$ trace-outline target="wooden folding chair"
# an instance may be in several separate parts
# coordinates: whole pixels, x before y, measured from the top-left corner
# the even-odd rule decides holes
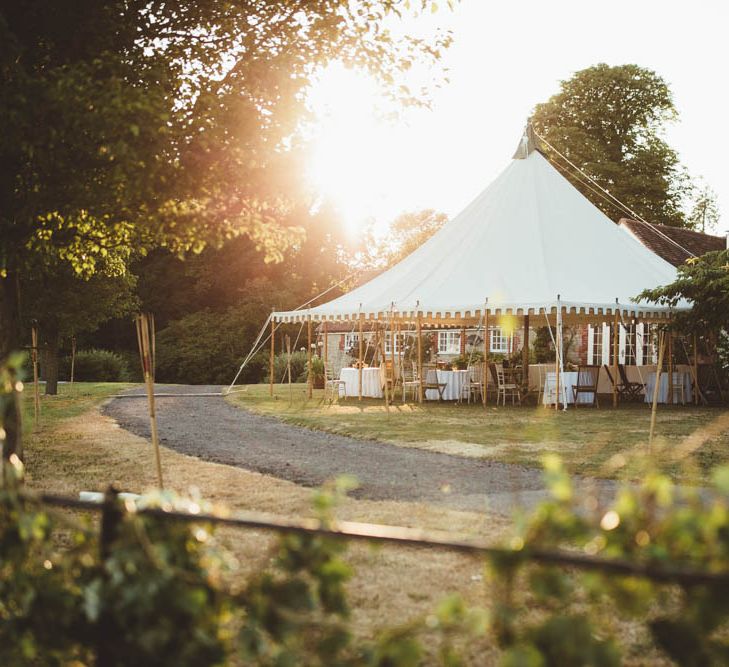
[[[444,390],[447,385],[446,382],[441,382],[438,377],[437,372],[437,366],[430,364],[428,365],[423,365],[424,390],[427,392],[427,390],[432,389],[437,390],[439,395],[439,400],[442,401]]]
[[[625,385],[620,379],[615,379],[612,374],[608,365],[602,365],[611,383],[617,391],[619,401],[620,400],[635,400],[640,398],[640,390],[642,390],[642,386],[638,383],[631,383],[639,386],[637,393],[635,389]],[[620,370],[620,365],[617,366]]]
[[[643,383],[630,381],[627,376],[627,372],[624,364],[619,364],[618,367],[621,383],[618,387],[622,387],[622,395],[628,400],[641,400],[644,389]]]
[[[572,386],[573,398],[575,408],[579,405],[590,405],[594,407],[599,407],[598,396],[598,387],[600,366],[596,365],[580,365],[578,368],[577,384]],[[592,394],[591,403],[579,402],[578,399],[581,394]]]

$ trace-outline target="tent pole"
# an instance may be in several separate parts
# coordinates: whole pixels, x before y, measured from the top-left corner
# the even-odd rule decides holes
[[[328,323],[326,319],[323,323],[323,351],[325,374],[325,382],[326,378],[328,366]]]
[[[699,400],[699,396],[698,367],[698,356],[697,339],[697,335],[695,332],[693,335],[693,369],[694,391],[694,404],[698,406]]]
[[[360,312],[359,319],[359,326],[358,349],[358,400],[362,401],[363,377],[363,362],[364,364],[363,355],[363,317]]]
[[[655,427],[660,380],[661,371],[662,367],[666,341],[664,332],[659,332],[659,351],[655,376],[655,382],[652,401],[651,419],[650,423],[649,438],[649,449],[650,457],[653,458],[653,440]]]
[[[527,394],[529,390],[529,327],[530,323],[528,314],[525,314],[523,324],[523,337],[522,358],[523,374],[522,383],[524,386]]]
[[[424,389],[423,366],[422,334],[422,319],[419,312],[417,315],[417,366],[418,378],[420,382],[419,389],[419,398],[418,396],[419,403],[422,403],[424,398]]]
[[[460,345],[459,353],[463,357],[466,353],[466,327],[464,323],[461,330]]]
[[[402,335],[402,324],[400,319],[396,319],[396,339],[398,347],[397,350],[397,371],[402,382],[404,380],[402,351],[404,344],[404,339]],[[404,398],[404,385],[401,389],[403,393],[403,400]]]
[[[613,384],[612,397],[613,407],[617,409],[618,403],[618,393],[617,389],[618,377],[619,345],[619,322],[618,320],[619,314],[616,308],[614,317],[613,330]]]
[[[385,347],[384,343],[387,324],[384,322],[382,329],[382,334],[379,339],[379,343],[381,355],[381,371],[384,366],[384,394],[386,411],[389,412],[389,401],[390,403],[387,378],[386,363],[387,360],[385,352]]]
[[[308,373],[307,392],[307,396],[309,399],[313,397],[313,386],[314,382],[313,378],[312,359],[312,321],[310,315],[307,322],[307,334],[308,338],[307,355]]]
[[[555,410],[559,411],[560,377],[560,358],[561,348],[560,335],[561,329],[559,325],[560,323],[559,310],[560,306],[558,305],[556,318],[555,355]]]
[[[392,392],[393,394],[392,399],[394,403],[395,383],[396,374],[395,361],[395,352],[396,338],[395,331],[394,312],[394,308],[391,308],[390,315],[390,328],[391,350],[392,377],[393,383]]]
[[[285,345],[287,353],[287,371],[288,375],[289,397],[289,405],[291,406],[293,403],[292,385],[291,368],[291,345],[290,336],[286,333],[285,340]]]
[[[489,323],[489,315],[488,308],[485,306],[484,315],[484,360],[483,383],[483,394],[482,398],[484,407],[487,405],[488,385],[488,381],[490,373],[490,365],[489,360],[490,346]]]
[[[674,396],[673,369],[674,371],[673,362],[673,331],[670,329],[668,340],[668,398],[667,402],[672,405],[674,402]]]
[[[272,316],[271,321],[271,340],[269,360],[269,372],[270,376],[269,389],[269,395],[273,398],[274,372],[274,366],[275,344],[275,321]]]

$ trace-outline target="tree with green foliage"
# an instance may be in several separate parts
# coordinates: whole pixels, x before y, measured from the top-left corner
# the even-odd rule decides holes
[[[678,267],[676,280],[672,283],[644,291],[639,295],[638,299],[675,307],[682,300],[688,302],[691,307],[687,310],[675,310],[671,327],[681,333],[695,335],[701,347],[717,358],[721,377],[719,382],[726,382],[729,372],[729,250],[708,252],[700,257],[691,258]]]
[[[708,227],[709,231],[717,229],[720,217],[716,193],[708,185],[704,184],[696,188],[694,202],[687,219],[688,225],[692,228],[705,234]]]
[[[107,320],[127,316],[135,311],[139,301],[135,295],[136,277],[122,266],[114,267],[114,262],[100,261],[94,274],[87,279],[80,278],[68,264],[59,264],[52,274],[48,269],[24,274],[20,281],[21,298],[24,305],[23,314],[27,328],[32,321],[37,323],[39,331],[39,342],[42,347],[44,372],[46,383],[46,394],[55,395],[57,391],[59,364],[59,349],[63,340],[79,334],[92,333]]]
[[[416,250],[435,234],[448,220],[448,216],[444,213],[429,209],[402,213],[390,223],[387,233],[380,237],[376,234],[373,221],[367,223],[357,244],[351,244],[345,251],[349,266],[357,266],[373,275],[394,265]],[[358,280],[363,280],[361,274]]]
[[[49,275],[63,262],[82,278],[91,277],[110,252],[142,252],[162,246],[178,254],[199,252],[208,244],[218,245],[235,235],[247,235],[267,258],[280,259],[282,251],[301,239],[301,230],[283,227],[279,220],[302,191],[300,175],[291,166],[307,115],[305,93],[318,69],[335,60],[369,72],[403,102],[420,103],[423,96],[395,83],[395,73],[409,68],[415,58],[434,64],[451,38],[440,34],[430,41],[393,34],[385,24],[402,10],[388,0],[326,0],[319,2],[281,0],[220,2],[182,0],[141,2],[82,0],[71,4],[45,0],[3,4],[0,14],[0,259],[0,362],[20,346],[20,284],[28,273],[46,265]]]
[[[708,252],[700,257],[691,258],[678,267],[676,280],[672,283],[641,292],[638,299],[675,307],[682,300],[688,301],[692,307],[688,310],[676,310],[674,316],[674,326],[684,333],[695,333],[701,336],[715,336],[722,331],[729,331],[729,250]]]
[[[561,82],[560,91],[547,101],[536,106],[532,118],[532,123],[539,134],[612,195],[650,222],[676,226],[687,226],[682,206],[691,189],[687,173],[680,163],[677,153],[663,138],[664,125],[677,117],[672,94],[667,83],[656,72],[634,65],[611,66],[599,64],[575,73],[570,79]],[[593,203],[615,221],[627,214],[555,154],[544,147],[556,167]]]
[[[425,209],[420,211],[403,213],[391,223],[388,235],[381,253],[384,257],[387,267],[392,266],[406,257],[422,245],[441,228],[448,220],[448,216],[444,213],[429,209]]]
[[[236,234],[246,234],[272,259],[301,235],[278,225],[278,218],[301,189],[297,172],[289,168],[291,148],[301,140],[300,129],[306,117],[305,92],[318,68],[335,59],[364,70],[386,84],[394,97],[416,104],[421,97],[395,84],[395,72],[409,68],[415,58],[434,63],[450,39],[440,36],[431,41],[392,35],[385,22],[401,10],[388,0],[310,2],[282,0],[267,2],[139,2],[85,0],[70,5],[44,0],[5,4],[0,12],[0,113],[3,127],[0,156],[0,359],[18,344],[18,279],[38,258],[69,263],[82,277],[93,274],[97,262],[113,248],[165,246],[176,252],[200,251],[206,243],[218,244]]]

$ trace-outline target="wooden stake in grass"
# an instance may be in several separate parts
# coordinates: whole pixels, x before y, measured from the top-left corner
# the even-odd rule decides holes
[[[655,426],[660,382],[660,378],[666,341],[664,332],[659,332],[659,352],[655,377],[655,383],[653,392],[651,416],[649,436],[649,451],[652,459],[653,453],[653,441]]]
[[[70,377],[70,383],[71,389],[73,388],[74,378],[75,363],[76,349],[76,339],[75,335],[72,335],[71,340],[71,354]]]
[[[32,360],[34,380],[34,422],[37,427],[40,414],[40,395],[39,380],[38,357],[38,326],[34,323],[31,328],[32,348]]]
[[[163,483],[158,434],[156,416],[154,394],[155,350],[155,335],[154,318],[152,314],[143,313],[135,319],[143,375],[148,399],[152,439],[155,456],[158,484],[159,488],[163,490]]]

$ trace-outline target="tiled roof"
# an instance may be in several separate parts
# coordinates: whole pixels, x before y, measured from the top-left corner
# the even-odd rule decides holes
[[[699,256],[711,251],[724,250],[728,245],[725,237],[711,235],[691,230],[657,224],[648,224],[626,218],[621,218],[618,224],[623,227],[649,249],[676,267],[682,264],[693,255]]]

